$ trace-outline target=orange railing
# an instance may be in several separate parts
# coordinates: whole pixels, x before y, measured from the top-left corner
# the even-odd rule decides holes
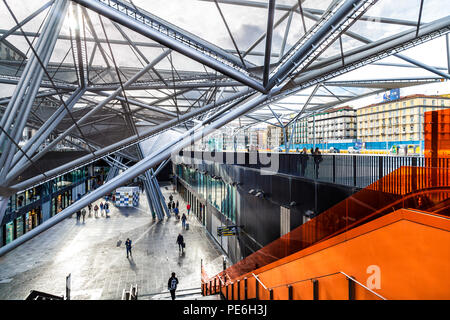
[[[253,273],[250,278],[239,279],[224,286],[217,290],[213,289],[213,293],[221,293],[226,300],[314,300],[334,298],[342,300],[346,299],[353,300],[388,300],[382,296],[361,283],[354,278],[341,271],[332,273],[311,278],[304,279],[284,284],[268,287]],[[330,295],[330,290],[324,290],[324,288],[339,288]],[[319,292],[319,283],[322,290]]]
[[[450,109],[446,110],[427,112],[425,116],[425,167],[406,166],[399,168],[312,219],[230,267],[213,278],[202,281],[202,287],[211,292],[211,284],[219,275],[223,280],[219,289],[215,288],[215,293],[220,292],[229,298],[240,297],[244,294],[244,299],[253,298],[261,299],[279,297],[286,297],[287,288],[297,285],[302,286],[306,298],[318,284],[317,279],[303,280],[279,287],[267,288],[261,291],[260,287],[265,287],[254,273],[262,274],[265,266],[315,244],[329,239],[368,222],[403,208],[411,208],[446,216],[450,216],[450,170],[449,166],[450,144]],[[339,281],[332,277],[342,277],[341,273],[327,275],[327,282]]]
[[[234,283],[237,278],[261,268],[271,263],[308,247],[318,242],[323,241],[374,219],[402,208],[414,208],[444,215],[450,215],[450,203],[449,199],[450,191],[449,183],[450,177],[450,169],[444,168],[412,167],[402,167],[362,190],[358,192],[307,222],[235,264],[219,274],[222,278],[227,277],[221,287],[230,283]],[[215,277],[204,281],[208,285]]]

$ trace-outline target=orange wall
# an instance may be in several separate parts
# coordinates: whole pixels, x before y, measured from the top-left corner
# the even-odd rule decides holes
[[[402,209],[349,231],[334,238],[327,240],[259,269],[254,272],[267,287],[271,287],[304,279],[312,278],[343,271],[365,285],[370,274],[365,271],[369,265],[379,265],[381,272],[381,288],[373,290],[388,299],[450,299],[450,220],[445,217],[433,216]],[[348,299],[348,285],[345,275],[338,274],[319,278],[319,299]],[[294,299],[312,299],[312,282],[308,280],[294,285]],[[356,297],[364,299],[379,299],[356,284]],[[274,299],[287,299],[288,289],[285,285],[274,289]],[[255,279],[247,273],[249,288],[249,298],[255,297]],[[260,287],[260,299],[269,299],[268,293]]]
[[[426,157],[450,157],[450,108],[441,110],[425,112],[424,122],[425,144],[425,153],[424,151]]]

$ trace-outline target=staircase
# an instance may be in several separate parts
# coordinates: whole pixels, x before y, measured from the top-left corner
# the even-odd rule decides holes
[[[181,289],[176,291],[176,300],[221,300],[219,295],[213,295],[203,296],[200,288],[192,288],[190,289]],[[163,292],[151,294],[145,295],[147,294],[140,295],[140,300],[171,300],[170,292],[167,291]]]
[[[219,293],[227,300],[370,300],[405,299],[420,300],[425,299],[450,299],[450,294],[447,289],[450,285],[450,276],[444,262],[450,260],[450,251],[448,247],[450,240],[450,217],[411,209],[400,209],[316,244],[279,260],[236,277],[228,277],[224,280],[223,273],[202,283],[202,293],[206,296]]]

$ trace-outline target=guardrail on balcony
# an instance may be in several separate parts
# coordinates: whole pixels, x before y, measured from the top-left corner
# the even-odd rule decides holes
[[[300,154],[271,153],[253,152],[248,153],[234,152],[221,152],[209,153],[184,151],[184,155],[175,157],[174,162],[182,163],[202,171],[218,174],[220,165],[229,164],[269,171],[273,171],[274,174],[285,174],[318,181],[332,183],[360,188],[364,188],[368,186],[401,167],[423,167],[430,166],[429,159],[425,160],[424,156],[397,156],[375,155],[361,155],[357,154],[347,155],[334,155],[326,154],[321,156],[323,160],[316,164],[314,157],[309,154],[303,160]],[[450,168],[450,158],[439,158],[433,167]]]

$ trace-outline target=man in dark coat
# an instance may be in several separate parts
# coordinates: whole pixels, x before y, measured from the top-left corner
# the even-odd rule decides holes
[[[305,175],[307,165],[308,161],[308,159],[307,148],[306,150],[305,146],[300,154],[300,158],[301,172],[301,176],[304,177]]]
[[[178,281],[179,280],[175,277],[175,273],[173,271],[172,274],[168,281],[168,289],[170,292],[172,300],[175,300],[175,292],[177,287]]]

